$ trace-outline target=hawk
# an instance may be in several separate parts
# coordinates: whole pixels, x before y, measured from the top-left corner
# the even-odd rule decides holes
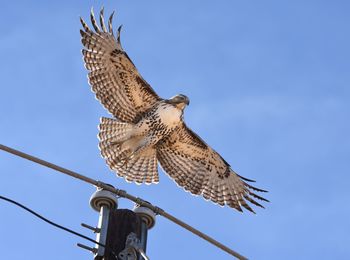
[[[99,146],[102,156],[112,171],[129,182],[152,184],[159,182],[158,171],[158,162],[163,169],[178,185],[194,195],[201,195],[206,199],[222,206],[226,205],[242,212],[242,207],[250,211],[254,212],[247,202],[263,207],[257,200],[269,201],[254,192],[267,192],[249,184],[252,180],[243,177],[234,172],[226,161],[184,123],[184,109],[190,103],[189,98],[184,95],[180,94],[168,99],[161,98],[143,78],[121,45],[120,37],[121,25],[118,29],[115,36],[112,26],[113,12],[109,18],[107,30],[103,8],[100,13],[100,24],[96,21],[93,10],[91,10],[91,20],[93,31],[81,17],[82,30],[80,30],[82,43],[84,47],[82,51],[85,66],[88,71],[88,80],[96,97],[101,103],[115,118],[108,118],[102,117],[99,126]]]

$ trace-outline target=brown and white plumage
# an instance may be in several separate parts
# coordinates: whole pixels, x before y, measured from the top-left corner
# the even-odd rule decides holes
[[[170,99],[161,99],[142,77],[122,47],[120,41],[120,26],[115,38],[112,27],[113,12],[108,21],[108,30],[105,24],[102,9],[100,13],[100,26],[96,21],[92,10],[91,15],[91,20],[94,30],[90,29],[82,18],[81,22],[84,30],[81,30],[82,41],[84,48],[82,52],[86,67],[89,71],[88,78],[96,97],[116,119],[102,118],[99,128],[99,146],[102,155],[111,169],[119,176],[130,182],[151,184],[159,182],[157,166],[159,162],[166,173],[181,187],[195,195],[202,195],[206,199],[221,205],[227,205],[240,211],[242,207],[254,212],[247,202],[262,207],[255,199],[267,201],[254,192],[266,192],[247,183],[252,181],[235,173],[224,159],[183,123],[183,113],[185,106],[189,104],[188,98],[183,95],[178,95]]]
[[[215,151],[183,123],[179,128],[168,137],[158,144],[157,155],[160,164],[168,175],[180,186],[193,194],[198,195],[202,194],[204,198],[220,205],[227,205],[240,211],[242,206],[251,211],[253,209],[244,201],[246,200],[258,206],[263,207],[253,199],[251,197],[262,200],[266,200],[256,194],[252,190],[263,192],[265,190],[258,189],[248,184],[249,180],[238,175],[233,171],[228,163]]]
[[[85,22],[81,19],[84,30],[80,30],[82,38],[82,42],[85,48],[82,51],[85,63],[85,67],[90,71],[88,75],[89,82],[96,97],[109,112],[120,120],[127,122],[133,122],[138,115],[151,107],[160,99],[148,83],[141,76],[128,56],[122,48],[120,41],[120,35],[121,27],[118,28],[117,40],[113,34],[112,25],[113,12],[109,19],[108,26],[109,30],[107,32],[103,17],[103,8],[100,14],[101,29],[97,23],[91,11],[91,19],[95,32],[90,29]]]

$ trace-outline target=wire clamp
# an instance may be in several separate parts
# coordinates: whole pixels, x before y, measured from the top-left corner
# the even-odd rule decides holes
[[[161,214],[165,211],[164,210],[156,206],[154,206],[153,212],[157,215],[163,215]]]
[[[127,237],[125,245],[126,246],[125,249],[120,252],[119,255],[118,255],[121,260],[137,260],[137,251],[145,260],[149,260],[149,259],[143,250],[140,241],[135,233],[131,232]]]

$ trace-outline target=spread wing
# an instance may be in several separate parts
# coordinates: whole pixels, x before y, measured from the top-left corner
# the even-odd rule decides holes
[[[206,200],[210,200],[223,206],[227,205],[240,211],[242,206],[250,211],[255,212],[247,203],[247,201],[257,206],[264,207],[254,199],[268,201],[253,192],[255,191],[262,192],[266,191],[256,188],[247,183],[252,181],[236,174],[230,167],[228,163],[215,151],[211,148],[197,135],[183,123],[171,136],[158,144],[157,151],[157,157],[162,167],[169,176],[181,187],[195,195],[202,195]]]
[[[141,114],[154,105],[160,98],[146,81],[142,77],[126,53],[122,48],[120,41],[120,33],[121,27],[118,28],[117,38],[115,38],[113,31],[112,24],[113,12],[108,21],[108,31],[104,22],[103,8],[100,13],[100,26],[98,25],[94,16],[93,10],[91,10],[91,20],[94,30],[91,30],[81,17],[81,22],[84,30],[80,30],[82,38],[82,43],[85,48],[82,51],[86,67],[89,71],[88,78],[93,91],[96,95],[96,97],[108,111],[121,121],[126,122],[133,122]]]

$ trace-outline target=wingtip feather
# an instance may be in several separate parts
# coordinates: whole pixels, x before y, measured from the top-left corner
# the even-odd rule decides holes
[[[94,13],[93,7],[91,7],[90,16],[91,22],[94,28],[97,33],[101,31],[96,21],[96,19]]]
[[[117,37],[117,41],[118,45],[121,45],[120,34],[121,34],[121,30],[123,26],[122,24],[118,27],[117,32],[118,30]]]
[[[114,35],[112,23],[113,22],[113,18],[115,11],[113,11],[110,16],[108,20],[108,24],[109,34],[110,32],[113,36]]]
[[[103,31],[103,32],[107,32],[107,31],[104,20],[104,8],[103,5],[100,11],[100,24]]]

